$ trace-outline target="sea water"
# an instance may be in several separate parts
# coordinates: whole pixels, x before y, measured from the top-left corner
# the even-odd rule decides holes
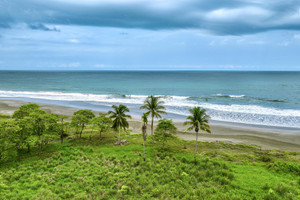
[[[108,71],[104,72],[92,71],[0,71],[0,98],[25,100],[35,102],[43,102],[80,108],[91,109],[101,111],[108,111],[112,105],[124,104],[129,107],[132,115],[140,116],[142,112],[139,108],[148,95],[158,95],[162,97],[168,114],[165,118],[184,119],[189,114],[188,110],[196,105],[206,109],[212,120],[223,122],[228,122],[258,125],[300,128],[300,72],[239,72],[183,71],[177,72],[163,71],[153,72],[131,71]]]

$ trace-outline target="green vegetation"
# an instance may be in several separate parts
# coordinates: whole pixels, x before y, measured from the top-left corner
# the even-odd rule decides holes
[[[51,143],[40,155],[34,150],[28,154],[24,154],[21,161],[14,161],[3,164],[0,168],[0,198],[5,199],[296,199],[300,198],[300,171],[299,154],[276,151],[262,151],[250,146],[234,145],[223,143],[215,143],[199,142],[198,151],[202,153],[197,155],[198,165],[194,165],[194,142],[184,141],[174,138],[168,140],[164,151],[156,144],[147,141],[146,162],[144,162],[142,154],[142,135],[123,136],[131,143],[124,146],[114,145],[116,133],[103,133],[101,141],[98,133],[93,134],[93,140],[89,142],[87,129],[81,140],[75,139],[68,139],[62,145],[59,141]]]
[[[145,145],[147,134],[147,130],[148,118],[148,114],[144,113],[143,114],[141,118],[143,123],[142,127],[143,141],[143,156],[145,162]]]
[[[153,129],[154,117],[159,118],[161,118],[161,114],[166,114],[165,109],[164,105],[163,107],[164,102],[162,101],[160,101],[160,97],[151,95],[152,96],[148,96],[144,102],[144,105],[139,108],[147,110],[146,114],[149,115],[150,113],[151,117],[151,135],[153,135]]]
[[[129,110],[126,106],[121,104],[121,105],[118,106],[114,105],[112,106],[113,110],[114,111],[109,111],[108,113],[113,121],[112,128],[119,131],[119,138],[118,136],[119,141],[118,141],[120,145],[120,133],[121,129],[126,130],[129,126],[129,122],[128,124],[127,118],[131,119],[131,116],[126,114]]]
[[[106,113],[99,113],[99,116],[96,117],[91,120],[91,124],[94,125],[92,126],[98,129],[100,135],[100,139],[102,137],[102,133],[105,132],[109,131],[112,126],[112,122],[111,118],[107,117],[108,114]]]
[[[90,120],[94,118],[95,116],[95,115],[92,111],[88,110],[80,110],[75,112],[72,118],[72,122],[71,123],[74,128],[75,126],[76,132],[76,134],[79,134],[81,139],[81,137],[82,133],[87,124],[91,121]]]
[[[164,146],[167,140],[174,137],[176,135],[177,129],[173,123],[172,120],[162,119],[160,120],[159,120],[158,124],[155,130],[155,135],[154,133],[155,140],[156,140],[162,143],[162,149],[164,149]]]
[[[187,117],[187,121],[182,124],[191,126],[187,128],[185,132],[190,131],[194,129],[196,133],[196,141],[194,157],[196,164],[196,155],[197,151],[198,135],[199,129],[206,132],[211,133],[209,123],[209,117],[206,113],[206,110],[199,107],[195,107],[191,109],[189,109],[189,111],[191,115]]]
[[[196,152],[197,163],[195,163],[195,142],[177,139],[174,135],[176,128],[170,120],[160,120],[154,135],[148,140],[144,137],[147,133],[130,135],[120,134],[108,128],[102,129],[97,124],[93,117],[86,121],[83,129],[81,139],[77,137],[82,127],[67,126],[61,117],[43,112],[36,105],[25,105],[16,112],[12,117],[0,118],[0,199],[126,199],[221,199],[300,199],[300,153],[285,152],[272,150],[261,150],[256,147],[247,145],[234,145],[222,142],[199,142]],[[117,138],[125,138],[128,142],[123,146],[115,144]],[[164,148],[154,142],[157,137],[164,140]],[[61,143],[61,132],[63,127],[65,141]],[[107,118],[105,114],[100,114],[100,118]],[[147,127],[147,115],[143,121]],[[142,148],[146,145],[147,149]]]

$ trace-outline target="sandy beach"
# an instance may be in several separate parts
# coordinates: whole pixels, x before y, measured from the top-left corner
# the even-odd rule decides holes
[[[270,127],[260,127],[242,126],[226,124],[221,124],[211,123],[212,134],[201,134],[199,140],[203,141],[214,142],[221,141],[230,143],[235,144],[240,144],[255,145],[259,146],[263,149],[275,149],[279,150],[300,152],[300,131],[291,130],[277,129]],[[77,110],[77,108],[66,107],[49,104],[42,103],[38,103],[43,109],[50,113],[60,114],[67,115],[71,116]],[[0,114],[12,114],[19,106],[28,102],[16,100],[12,100],[2,99],[0,102]],[[184,133],[185,128],[183,126],[181,121],[174,121],[178,129],[177,137],[187,140],[194,140],[195,136],[193,132],[189,133]],[[141,123],[137,117],[130,120],[130,125],[131,133],[140,133]],[[150,125],[149,129],[148,133],[150,133]]]

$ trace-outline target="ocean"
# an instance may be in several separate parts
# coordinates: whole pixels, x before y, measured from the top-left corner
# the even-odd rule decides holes
[[[113,104],[124,104],[128,106],[132,115],[139,116],[142,112],[139,108],[149,94],[162,96],[168,115],[163,117],[184,120],[188,114],[188,109],[197,106],[205,108],[213,121],[220,122],[240,123],[244,124],[296,128],[300,128],[300,72],[242,72],[180,71],[176,72],[164,71],[151,72],[133,71],[128,72],[122,71],[108,71],[102,72],[94,71],[0,71],[0,99],[12,99],[48,103],[85,109],[91,109],[101,111],[108,111]]]

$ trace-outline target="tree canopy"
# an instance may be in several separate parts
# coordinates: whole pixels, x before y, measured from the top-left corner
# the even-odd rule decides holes
[[[159,118],[161,118],[161,114],[166,114],[165,109],[164,105],[163,107],[164,102],[160,100],[162,98],[158,96],[155,96],[151,95],[147,97],[144,102],[144,105],[141,106],[140,109],[144,109],[147,110],[146,114],[149,115],[150,113],[152,121],[151,122],[151,133],[153,136],[153,125],[154,117]]]
[[[176,131],[177,133],[177,129],[173,123],[172,120],[164,119],[160,119],[162,120],[159,120],[158,124],[155,130],[155,139],[161,142],[162,142],[162,148],[164,148],[164,145],[167,140],[171,138],[175,137]]]

